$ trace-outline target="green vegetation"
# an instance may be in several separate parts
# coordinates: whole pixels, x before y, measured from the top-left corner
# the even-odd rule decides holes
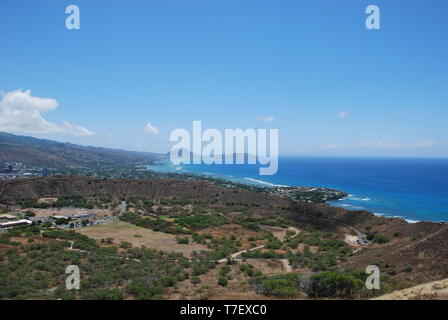
[[[313,275],[309,281],[308,285],[305,289],[307,294],[311,297],[316,298],[326,297],[333,298],[353,298],[358,291],[362,289],[364,282],[352,275],[348,274],[342,274],[334,272],[325,272],[315,275]]]
[[[272,249],[276,250],[277,249],[281,249],[282,247],[282,242],[277,238],[272,236],[268,238],[268,241],[265,246],[266,249]]]
[[[241,244],[237,239],[232,239],[232,237],[227,238],[224,237],[220,238],[215,238],[211,239],[207,246],[211,251],[202,253],[207,258],[214,260],[218,260],[230,256],[231,253],[238,251]]]
[[[253,265],[249,264],[241,264],[239,268],[246,276],[251,277],[258,277],[262,275],[260,271],[256,270]]]
[[[42,230],[46,243],[32,243],[25,245],[12,241],[11,237],[19,236],[38,237],[41,230],[39,226],[24,226],[7,231],[0,235],[0,242],[11,247],[0,254],[0,299],[122,299],[126,298],[145,299],[162,299],[166,288],[175,286],[177,282],[185,280],[189,271],[196,276],[207,272],[214,267],[214,263],[189,262],[180,254],[153,250],[145,248],[132,248],[121,243],[121,248],[125,251],[119,254],[116,247],[112,245],[100,246],[93,240],[72,230],[53,229],[49,230]],[[67,291],[65,287],[65,270],[68,265],[76,265],[80,267],[81,277],[81,290]],[[69,249],[71,241],[74,250]],[[57,288],[54,290],[46,290],[50,288]]]
[[[176,240],[178,244],[189,244],[189,239],[186,237],[177,237]]]
[[[122,221],[128,222],[141,227],[149,229],[153,229],[155,231],[163,231],[172,233],[174,228],[173,223],[160,218],[151,218],[143,217],[138,214],[128,212],[118,218]]]
[[[369,232],[371,233],[367,233],[367,239],[371,241],[373,241],[377,243],[382,244],[389,242],[389,239],[383,235],[376,233],[375,233]]]
[[[86,196],[76,195],[61,196],[55,203],[39,203],[35,200],[16,199],[14,205],[20,204],[27,208],[56,208],[64,207],[105,208],[116,209],[122,200],[126,200],[128,211],[121,215],[119,219],[147,229],[174,234],[178,244],[194,245],[200,249],[190,255],[193,260],[188,260],[180,254],[135,247],[117,235],[117,240],[107,238],[96,241],[73,230],[51,228],[68,222],[64,219],[36,223],[30,226],[18,227],[0,234],[0,299],[24,299],[33,298],[56,299],[163,299],[166,293],[178,295],[185,287],[178,282],[187,281],[194,286],[208,279],[206,274],[217,265],[214,261],[228,258],[227,265],[220,264],[218,273],[211,286],[226,286],[236,276],[243,277],[256,292],[270,296],[282,298],[292,298],[305,294],[313,298],[340,298],[369,297],[373,292],[363,292],[362,285],[365,278],[365,272],[347,272],[343,263],[353,254],[352,248],[340,240],[341,235],[321,231],[327,222],[322,227],[317,221],[314,228],[295,221],[302,209],[305,217],[315,206],[295,208],[264,194],[255,196],[246,191],[276,194],[277,190],[235,184],[211,179],[212,183],[224,186],[232,191],[210,187],[206,191],[201,184],[195,184],[185,192],[169,196],[171,188],[176,188],[176,183],[156,180],[147,181],[143,180],[125,182],[131,187],[118,195],[102,191],[103,185],[85,192]],[[388,246],[384,246],[384,251],[373,251],[378,258],[382,255],[385,260],[382,277],[392,277],[391,281],[381,283],[384,290],[403,287],[411,282],[397,278],[413,271],[412,265],[399,265],[388,259]],[[282,259],[287,258],[294,269],[313,274],[309,277],[293,273],[273,276],[264,275],[244,259]],[[65,267],[70,264],[80,265],[82,277],[81,291],[68,292],[64,289]],[[408,239],[386,228],[380,228],[373,217],[370,223],[375,227],[367,226],[369,239],[380,244],[390,242],[387,237],[374,231],[379,230],[395,237],[393,245]],[[332,190],[313,195],[306,189],[287,189],[287,198],[292,195],[315,202],[325,202]],[[282,241],[271,233],[266,233],[266,226],[283,227],[287,237]],[[254,248],[263,244],[265,248],[246,251],[241,255],[243,263],[229,258],[231,254],[246,248]],[[160,187],[162,197],[140,193],[147,183],[148,189]],[[131,167],[118,173],[125,175],[138,174],[141,178],[150,173],[135,173]],[[413,240],[421,239],[427,232],[414,228],[411,232],[422,231],[411,236]],[[3,212],[8,212],[11,208],[11,199],[3,201],[10,206],[0,207]],[[327,217],[327,210],[317,211],[315,217]],[[87,184],[102,183],[100,179],[87,179]],[[300,228],[300,233],[285,229],[292,226]],[[30,210],[20,214],[31,217],[36,215]],[[131,241],[142,236],[130,232]],[[269,263],[269,267],[280,268],[280,263]],[[107,184],[114,185],[121,182],[107,179]],[[201,177],[190,177],[192,181],[200,181]],[[364,247],[358,256],[371,249]],[[403,229],[403,234],[408,235],[410,231]],[[84,220],[82,225],[88,225],[90,221]],[[194,292],[203,294],[198,287]],[[136,246],[145,241],[135,241]],[[341,215],[340,220],[349,219]],[[103,169],[109,174],[114,171]],[[200,297],[211,294],[213,290]],[[210,250],[201,250],[205,246]],[[234,281],[232,287],[239,284]],[[75,191],[83,190],[82,186]]]
[[[253,250],[245,252],[241,255],[245,258],[253,258],[258,259],[262,258],[267,259],[280,259],[285,258],[285,255],[274,251],[263,251],[259,249],[255,250]]]
[[[299,244],[304,244],[304,249],[300,252],[294,255],[291,251],[288,255],[288,258],[293,267],[298,268],[308,267],[313,271],[325,271],[332,270],[337,265],[338,261],[345,261],[352,252],[352,249],[346,246],[342,241],[332,238],[332,233],[322,233],[311,229],[305,232],[301,232],[297,235],[289,238],[286,241],[288,247],[293,249],[297,248]],[[318,251],[313,254],[309,246],[317,247]]]
[[[30,218],[30,217],[34,217],[37,215],[32,211],[29,210],[25,212],[25,217]]]
[[[288,274],[272,276],[263,276],[257,277],[251,280],[251,285],[253,290],[260,294],[263,294],[269,296],[274,296],[279,298],[294,297],[298,295],[299,289],[297,284],[297,280],[300,275],[293,273]]]
[[[227,277],[223,276],[220,276],[218,279],[218,284],[222,286],[226,286],[228,284],[228,280]]]
[[[252,278],[250,282],[253,290],[261,294],[278,297],[278,298],[297,297],[301,291],[312,298],[353,298],[362,292],[364,282],[367,275],[361,271],[353,271],[349,273],[324,272],[310,276],[301,276],[294,273],[272,276],[261,276]]]
[[[191,279],[191,283],[194,285],[201,283],[201,279],[197,276],[193,276]]]
[[[411,240],[415,241],[421,239],[422,237],[423,236],[419,233],[415,233],[411,235]]]

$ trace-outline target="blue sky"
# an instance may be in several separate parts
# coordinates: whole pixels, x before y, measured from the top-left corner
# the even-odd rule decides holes
[[[89,0],[49,1],[1,0],[0,5],[0,88],[3,92],[3,109],[0,101],[0,130],[90,145],[149,151],[167,152],[170,148],[169,134],[175,128],[191,128],[193,120],[201,120],[204,128],[279,128],[279,148],[281,154],[309,155],[398,156],[448,156],[448,62],[447,21],[448,3],[443,0],[383,1],[343,0],[286,1],[248,0],[95,1]],[[51,107],[37,110],[51,130],[27,130],[26,121],[35,121],[28,108],[27,115],[19,118],[23,125],[18,129],[4,110],[16,107],[23,111],[28,100],[35,107],[48,102]],[[72,3],[80,7],[82,29],[69,31],[65,27],[65,8]],[[371,3],[381,8],[381,30],[367,30],[365,9]],[[5,95],[23,89],[20,102]],[[156,129],[148,133],[143,130],[149,122]],[[32,96],[57,100],[32,100]]]

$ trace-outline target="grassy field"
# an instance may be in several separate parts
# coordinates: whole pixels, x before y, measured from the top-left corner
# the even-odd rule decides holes
[[[115,244],[119,245],[121,241],[126,241],[137,247],[142,246],[153,249],[178,252],[188,256],[194,251],[207,250],[206,246],[190,242],[188,245],[182,244],[177,244],[175,236],[167,233],[153,231],[148,229],[142,228],[126,222],[117,221],[112,223],[91,226],[75,229],[80,233],[97,240],[109,238],[113,238]]]

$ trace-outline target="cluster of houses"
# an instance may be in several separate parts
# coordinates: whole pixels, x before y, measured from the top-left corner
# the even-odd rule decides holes
[[[86,211],[84,212],[79,212],[69,216],[58,215],[42,217],[29,217],[26,219],[19,219],[17,216],[9,214],[0,214],[0,229],[3,230],[23,225],[29,225],[35,222],[42,221],[40,222],[51,221],[60,221],[60,220],[68,222],[73,221],[78,221],[82,219],[88,219],[95,215],[91,213]],[[81,222],[78,223],[81,224]]]
[[[33,223],[41,223],[49,221],[54,222],[59,228],[75,228],[88,225],[108,223],[109,222],[115,221],[119,218],[117,216],[101,217],[87,210],[84,210],[67,216],[63,215],[35,216],[29,216],[25,214],[19,216],[8,214],[0,214],[0,231],[23,225],[29,225]],[[122,201],[118,209],[120,215],[126,212],[127,208],[126,201]]]
[[[20,162],[0,162],[0,180],[6,180],[22,178],[30,177],[35,176],[44,176],[48,175],[48,169],[46,168],[39,167],[27,165]]]

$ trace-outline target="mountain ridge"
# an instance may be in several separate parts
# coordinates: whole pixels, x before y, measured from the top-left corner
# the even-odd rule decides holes
[[[107,148],[88,146],[83,146],[66,142],[59,142],[51,140],[0,132],[0,162],[21,162],[25,164],[56,168],[65,167],[85,167],[89,168],[96,167],[127,165],[150,164],[165,157],[165,155],[156,153],[146,152],[141,152]]]

